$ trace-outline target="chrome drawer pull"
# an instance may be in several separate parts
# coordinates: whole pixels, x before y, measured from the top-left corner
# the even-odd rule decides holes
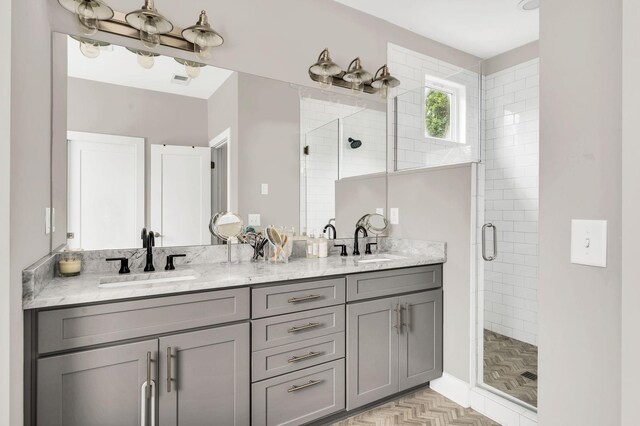
[[[288,329],[288,333],[293,333],[321,326],[323,324],[321,323],[308,323],[308,324],[301,326],[296,327],[292,327]]]
[[[297,386],[295,385],[290,388],[287,390],[289,393],[297,391],[322,383],[322,380],[308,380],[310,381],[302,385]]]
[[[308,353],[307,354],[298,356],[294,356],[288,360],[288,363],[293,363],[316,357],[322,355],[322,352],[314,352],[312,351]]]
[[[321,297],[320,295],[307,295],[309,296],[297,297],[296,299],[296,297],[288,299],[288,303],[295,303],[312,300],[317,299]]]

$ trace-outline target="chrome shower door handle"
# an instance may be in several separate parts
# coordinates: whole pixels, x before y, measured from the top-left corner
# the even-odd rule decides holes
[[[493,223],[488,223],[482,226],[482,236],[481,240],[482,246],[482,256],[485,261],[492,261],[496,259],[498,254],[498,241],[497,228]],[[486,250],[486,228],[492,228],[493,232],[493,255],[487,255]]]

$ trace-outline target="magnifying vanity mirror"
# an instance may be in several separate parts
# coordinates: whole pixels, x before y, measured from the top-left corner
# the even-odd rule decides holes
[[[231,247],[233,242],[243,233],[244,227],[243,221],[237,214],[229,212],[218,212],[210,219],[209,229],[212,235],[227,243],[228,261],[230,264],[232,259]]]
[[[270,225],[286,231],[283,235],[319,234],[328,223],[334,224],[339,238],[351,238],[358,219],[366,212],[386,208],[387,121],[386,102],[378,97],[307,87],[138,50],[112,44],[75,39],[63,34],[53,33],[53,77],[52,202],[55,214],[51,244],[52,252],[65,248],[89,250],[137,248],[144,246],[139,234],[144,227],[156,235],[155,246],[162,247],[221,244],[242,232],[243,223],[262,233]],[[231,212],[219,216],[216,224],[210,223],[213,212]]]
[[[377,236],[383,235],[387,231],[389,223],[385,216],[375,213],[365,215],[358,221],[357,226],[361,226],[365,228],[369,234]]]

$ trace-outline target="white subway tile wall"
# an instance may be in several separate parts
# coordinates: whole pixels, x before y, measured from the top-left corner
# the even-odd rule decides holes
[[[490,222],[496,225],[498,230],[498,258],[491,262],[480,261],[484,270],[484,328],[537,346],[538,232],[538,214],[539,126],[539,93],[538,88],[539,60],[535,59],[484,77],[484,102],[485,142],[483,148],[485,161],[479,168],[479,194],[483,194],[478,203],[480,224]],[[488,235],[488,247],[492,244],[492,236]]]
[[[391,72],[401,81],[401,85],[394,92],[397,96],[397,127],[395,127],[395,117],[390,118],[391,124],[397,133],[396,170],[452,164],[478,160],[480,136],[479,74],[423,54],[389,43],[388,48],[388,65]],[[458,101],[463,106],[458,110],[465,113],[458,117],[459,129],[459,141],[448,141],[426,137],[424,119],[424,88],[428,78],[450,82],[454,86],[462,88],[462,95]]]
[[[300,99],[301,193],[300,232],[320,232],[331,218],[335,218],[335,181],[340,178],[386,171],[386,112],[306,97]],[[362,141],[362,145],[357,149],[349,148],[348,137]],[[310,156],[303,155],[302,150],[308,144],[310,151]],[[342,119],[342,127],[338,124]]]

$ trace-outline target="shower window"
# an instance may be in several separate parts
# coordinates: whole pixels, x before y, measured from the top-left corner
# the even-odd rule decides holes
[[[464,130],[466,110],[464,100],[466,96],[466,91],[464,86],[434,78],[430,76],[426,76],[424,91],[423,113],[424,121],[424,135],[428,140],[459,143],[465,143],[465,134]]]

